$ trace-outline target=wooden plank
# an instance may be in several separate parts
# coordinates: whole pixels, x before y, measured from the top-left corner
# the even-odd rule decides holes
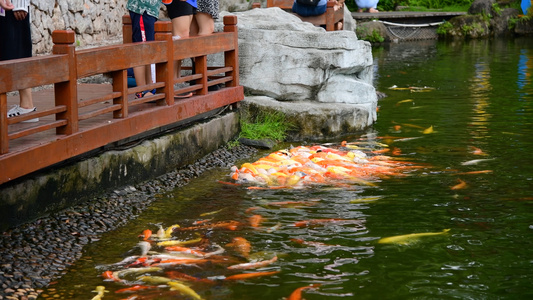
[[[160,63],[166,61],[166,56],[167,46],[165,42],[157,41],[151,42],[137,43],[116,45],[82,50],[76,52],[77,60],[77,77],[81,78],[110,72],[153,63]]]
[[[65,55],[50,55],[48,56],[17,59],[0,62],[0,93],[20,90],[69,80],[68,73],[68,64],[69,58]]]

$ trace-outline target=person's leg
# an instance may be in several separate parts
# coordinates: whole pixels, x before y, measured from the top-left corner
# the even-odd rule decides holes
[[[208,13],[198,12],[194,17],[194,21],[196,21],[192,23],[198,28],[196,28],[195,35],[199,35],[199,36],[212,34],[214,31],[214,21],[213,17],[209,14]],[[193,30],[193,26],[191,26],[191,33]]]
[[[23,89],[19,91],[20,97],[20,107],[24,108],[25,109],[33,109],[34,107],[33,101],[32,98],[32,89],[30,88],[26,88],[28,89]]]

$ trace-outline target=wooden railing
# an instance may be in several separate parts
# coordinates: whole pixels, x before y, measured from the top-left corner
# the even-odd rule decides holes
[[[185,38],[173,41],[171,32],[172,24],[168,21],[156,21],[156,41],[141,43],[128,43],[75,51],[75,32],[66,30],[55,30],[52,36],[54,44],[51,55],[0,62],[0,184],[14,179],[113,142],[134,136],[155,128],[175,123],[224,106],[236,103],[244,98],[243,88],[239,84],[237,16],[224,16],[224,31],[205,36]],[[52,84],[54,103],[44,109],[17,117],[7,118],[7,93],[27,88],[33,88]],[[83,98],[78,93],[79,79],[104,73],[112,78],[112,90],[89,98]],[[129,88],[127,82],[127,68],[155,64],[156,82],[142,86]],[[194,58],[196,63],[193,74],[175,76],[173,69],[178,60]],[[207,66],[207,55],[223,55],[224,66]],[[132,96],[137,92],[155,88],[157,92],[152,96],[136,99]],[[174,94],[192,92],[196,93],[191,98],[175,100]],[[24,138],[39,139],[38,145],[24,147]],[[214,92],[208,92],[208,85],[223,84],[224,88]],[[39,117],[39,122],[21,126],[20,122]],[[124,18],[124,41],[129,36],[127,18]],[[191,86],[184,83],[194,79],[197,83]]]

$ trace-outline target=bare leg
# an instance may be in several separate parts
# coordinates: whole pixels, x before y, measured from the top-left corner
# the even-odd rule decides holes
[[[199,36],[212,34],[214,31],[214,20],[210,14],[199,12],[194,16],[194,20],[191,25],[191,35],[199,35]]]
[[[28,89],[23,89],[19,91],[20,97],[20,107],[27,109],[31,109],[34,108],[32,97],[32,92],[31,88],[26,88]]]
[[[369,8],[369,13],[378,13],[379,11],[377,9],[373,8]]]

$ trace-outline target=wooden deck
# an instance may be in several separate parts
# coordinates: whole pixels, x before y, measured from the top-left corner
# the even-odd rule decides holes
[[[0,185],[120,140],[127,139],[161,127],[172,125],[228,105],[234,105],[244,98],[243,88],[239,85],[237,20],[235,16],[225,16],[225,31],[207,36],[189,38],[172,41],[170,22],[156,22],[156,42],[125,44],[75,51],[73,31],[54,31],[54,49],[52,55],[0,62]],[[18,97],[6,95],[10,92],[25,88],[50,87],[33,93],[34,104],[38,108],[37,112],[13,118],[7,118],[7,111],[11,105],[18,104]],[[133,66],[156,64],[156,82],[145,86],[128,88],[126,70]],[[184,68],[181,76],[176,78],[172,72],[175,62],[195,57],[196,69],[193,75]],[[99,74],[110,74],[113,84],[79,84],[78,79]],[[222,55],[224,66],[208,66],[207,55]],[[154,96],[134,99],[135,92],[156,88],[157,92]],[[173,95],[193,91],[195,96],[179,100]],[[221,90],[209,92],[208,85],[223,84]],[[39,117],[39,122],[27,123],[21,121]],[[124,36],[128,36],[128,25],[125,21]],[[192,86],[184,83],[196,79],[196,84]]]
[[[403,11],[393,11],[389,12],[369,13],[364,12],[362,13],[355,12],[351,12],[352,16],[356,22],[364,22],[374,20],[378,20],[398,23],[403,24],[420,24],[438,22],[445,20],[448,20],[454,17],[467,14],[464,12],[425,12]]]

